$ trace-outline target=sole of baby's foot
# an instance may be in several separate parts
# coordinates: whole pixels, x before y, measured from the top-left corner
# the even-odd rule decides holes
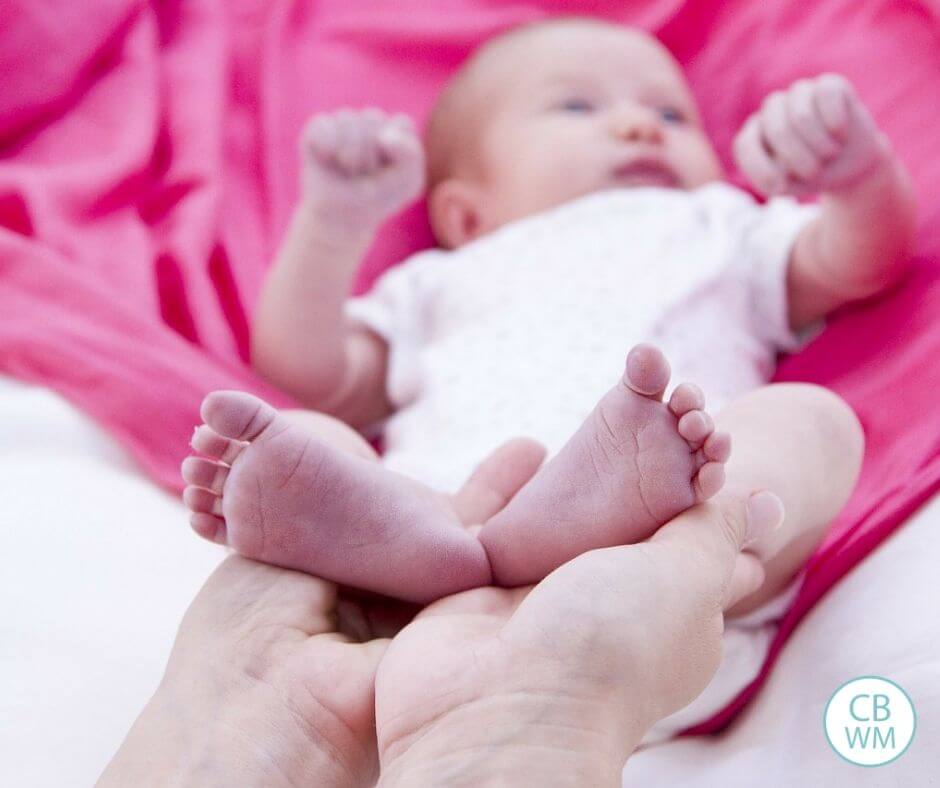
[[[201,455],[185,459],[181,472],[188,485],[183,498],[191,512],[191,525],[201,536],[228,545],[246,557],[313,574],[332,581],[418,603],[492,582],[487,559],[481,544],[463,528],[446,498],[416,482],[387,470],[378,463],[329,446],[260,399],[242,392],[214,392],[204,400],[201,413],[204,423],[195,432],[192,446]]]
[[[698,387],[685,383],[677,387],[667,403],[662,400],[670,375],[669,363],[657,348],[639,344],[629,353],[623,377],[600,401],[592,413],[568,442],[498,514],[487,522],[480,533],[497,583],[513,586],[536,582],[563,563],[588,550],[641,541],[680,512],[718,493],[724,482],[724,465],[730,454],[730,438],[726,433],[716,432],[712,419],[704,410],[704,397]]]

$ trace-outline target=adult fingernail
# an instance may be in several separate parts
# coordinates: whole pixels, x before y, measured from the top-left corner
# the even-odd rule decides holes
[[[784,507],[780,497],[769,491],[761,491],[750,496],[746,504],[746,527],[745,538],[741,548],[746,549],[753,546],[765,544],[771,535],[780,528],[783,522],[785,513]]]

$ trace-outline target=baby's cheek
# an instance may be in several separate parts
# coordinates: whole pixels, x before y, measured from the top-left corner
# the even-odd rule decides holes
[[[725,173],[716,152],[708,140],[699,139],[694,141],[690,140],[682,145],[680,150],[683,161],[683,175],[687,185],[693,188],[725,177]]]
[[[528,214],[554,206],[578,196],[579,184],[579,173],[577,167],[572,167],[570,161],[565,157],[552,152],[531,152],[517,161],[512,176],[515,186],[510,190],[515,193],[519,202],[526,204]],[[584,176],[583,170],[580,175],[581,180]]]

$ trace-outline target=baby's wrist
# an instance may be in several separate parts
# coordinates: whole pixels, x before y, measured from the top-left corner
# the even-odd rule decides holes
[[[306,220],[315,224],[317,228],[316,236],[325,242],[336,246],[360,245],[369,243],[381,224],[382,219],[369,210],[358,206],[336,203],[317,196],[305,196],[297,210]]]

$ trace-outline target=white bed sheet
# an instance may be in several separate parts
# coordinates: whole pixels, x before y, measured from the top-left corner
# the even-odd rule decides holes
[[[765,687],[730,728],[719,736],[676,739],[634,754],[624,770],[624,786],[681,786],[685,788],[752,788],[756,785],[778,788],[850,785],[854,788],[923,787],[940,785],[940,584],[937,567],[940,560],[940,496],[936,497],[828,593],[793,633]],[[822,730],[826,703],[838,687],[853,677],[876,674],[895,681],[907,691],[916,709],[917,727],[909,749],[896,761],[877,768],[859,767],[841,759],[829,746]]]
[[[93,783],[160,679],[179,620],[198,588],[223,555],[223,549],[197,539],[190,531],[182,504],[144,478],[110,439],[60,398],[46,391],[0,378],[0,573],[0,786],[87,786]]]
[[[4,558],[0,575],[0,786],[87,786],[95,780],[159,680],[180,616],[224,551],[191,535],[180,503],[145,480],[108,437],[61,399],[42,389],[0,378],[0,549]],[[669,742],[636,754],[625,769],[625,785],[699,786],[818,785],[849,781],[855,786],[935,785],[940,767],[935,745],[940,739],[940,622],[936,566],[940,553],[940,502],[934,502],[839,585],[801,626],[787,648],[767,688],[730,731],[717,738]],[[877,769],[856,768],[839,759],[826,745],[821,726],[822,709],[831,692],[846,679],[869,672],[885,675],[901,683],[913,697],[918,714],[918,733],[909,751],[894,764]]]

